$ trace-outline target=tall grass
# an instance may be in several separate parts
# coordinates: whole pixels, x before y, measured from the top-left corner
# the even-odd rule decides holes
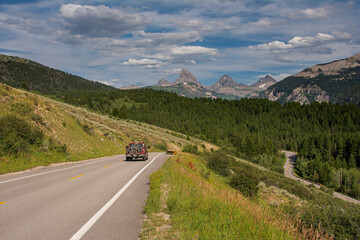
[[[308,229],[302,225],[300,221],[296,221],[289,216],[276,212],[272,209],[245,197],[235,190],[229,187],[224,178],[212,173],[208,176],[204,172],[208,171],[204,162],[200,156],[180,155],[169,159],[161,169],[156,173],[154,173],[151,179],[151,186],[150,197],[145,208],[145,212],[149,215],[150,221],[145,222],[147,230],[143,232],[142,239],[147,239],[151,236],[162,236],[158,239],[305,239],[327,239],[328,237],[322,235],[313,229]],[[159,212],[164,212],[171,215],[171,227],[165,231],[159,231],[160,227],[163,222],[158,219]],[[165,207],[162,208],[159,202],[161,198],[161,186],[164,184],[170,186]]]

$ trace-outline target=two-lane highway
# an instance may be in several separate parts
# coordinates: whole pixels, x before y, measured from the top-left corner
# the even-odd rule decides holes
[[[127,162],[124,155],[109,157],[71,164],[44,168],[34,171],[17,174],[0,176],[0,239],[91,239],[137,239],[141,230],[142,211],[148,195],[149,183],[149,175],[161,167],[167,157],[165,153],[149,153],[149,161],[133,161]]]

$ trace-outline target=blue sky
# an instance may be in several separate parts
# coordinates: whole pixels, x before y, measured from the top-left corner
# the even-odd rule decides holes
[[[101,1],[33,0],[0,0],[0,53],[28,58],[48,66],[118,87],[129,85],[147,86],[155,84],[159,79],[164,78],[172,81],[176,79],[181,69],[188,69],[205,85],[214,84],[222,75],[227,74],[239,83],[252,84],[260,77],[269,74],[280,80],[305,68],[315,64],[328,62],[360,53],[360,1],[324,1],[294,0],[290,1],[274,0],[267,1],[261,0],[146,0]]]

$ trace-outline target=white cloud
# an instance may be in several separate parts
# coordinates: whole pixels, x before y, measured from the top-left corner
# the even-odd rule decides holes
[[[250,22],[249,25],[252,25],[258,27],[267,27],[272,25],[272,21],[267,17],[263,18],[258,19],[256,22]]]
[[[180,47],[175,47],[170,50],[170,54],[173,56],[178,56],[197,55],[207,55],[214,56],[218,54],[218,50],[213,48],[208,48],[200,46],[178,46]]]
[[[154,54],[150,57],[154,58],[167,61],[173,63],[196,64],[196,60],[204,62],[213,61],[213,57],[217,56],[219,53],[217,49],[212,48],[208,48],[200,46],[175,46],[168,50],[166,49],[165,48],[163,52]]]
[[[293,56],[288,54],[278,54],[280,55],[276,55],[276,59],[282,62],[295,62],[296,60],[297,59]]]
[[[228,21],[234,22],[234,18],[230,18],[228,19],[224,19],[220,21],[209,21],[197,19],[191,19],[179,20],[175,22],[178,26],[185,28],[187,28],[196,29],[197,31],[208,32],[218,31],[225,30],[231,30],[236,28],[237,27],[230,23],[225,22]]]
[[[155,59],[151,59],[145,58],[140,60],[132,59],[127,60],[129,61],[125,61],[120,65],[131,66],[146,66],[146,68],[151,69],[155,68],[159,68],[163,63],[162,62]]]
[[[143,15],[139,14],[130,14],[118,9],[113,9],[103,5],[96,6],[72,4],[64,4],[60,9],[60,16],[65,20],[64,28],[72,35],[80,35],[90,37],[116,37],[140,28],[144,28],[145,25],[149,23],[149,19]]]
[[[330,13],[331,12],[329,8],[325,8],[323,7],[321,8],[308,8],[304,10],[300,10],[299,13],[305,17],[308,18],[321,18],[328,17]]]
[[[140,40],[135,40],[135,45],[152,46],[157,46],[163,44],[169,45],[182,44],[192,42],[199,40],[201,40],[201,36],[200,35],[197,31],[183,32],[179,32],[157,33],[149,33],[142,30],[133,32],[132,33],[135,38],[140,38]]]
[[[293,18],[306,18],[310,19],[321,18],[325,18],[329,17],[331,13],[335,11],[333,7],[329,6],[323,6],[325,7],[313,8],[309,8],[296,11],[286,14],[287,15]]]
[[[332,32],[331,34],[319,33],[314,37],[299,37],[297,36],[291,39],[287,43],[280,41],[275,41],[268,43],[261,44],[253,46],[249,46],[250,49],[269,50],[279,50],[297,48],[311,47],[320,45],[328,42],[341,41],[347,40],[351,39],[351,35],[349,33],[343,32]]]

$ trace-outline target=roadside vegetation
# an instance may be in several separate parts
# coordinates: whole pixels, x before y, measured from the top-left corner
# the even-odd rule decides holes
[[[160,170],[151,176],[151,191],[145,210],[147,217],[144,223],[141,239],[358,239],[360,235],[360,221],[359,217],[360,206],[339,200],[322,191],[308,187],[274,172],[261,168],[227,155],[220,151],[214,151],[214,153],[208,152],[197,155],[185,153],[170,158]]]

